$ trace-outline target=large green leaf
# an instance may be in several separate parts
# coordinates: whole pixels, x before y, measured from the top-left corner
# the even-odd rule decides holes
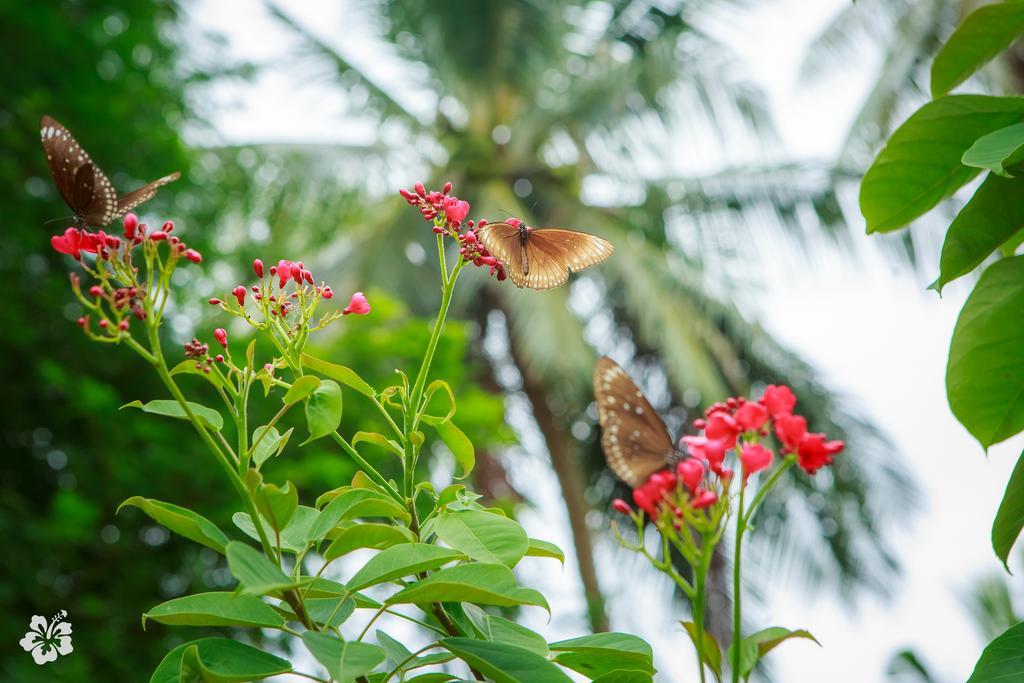
[[[982,6],[968,16],[954,32],[934,59],[931,72],[931,91],[934,98],[944,95],[968,78],[985,64],[1011,45],[1024,31],[1024,4],[1018,0]]]
[[[506,643],[466,638],[448,638],[441,641],[442,645],[454,654],[496,683],[570,683],[571,679],[555,665],[532,651]]]
[[[1024,622],[1015,625],[1003,633],[985,647],[967,683],[1007,683],[1024,679]]]
[[[185,420],[189,419],[182,405],[177,400],[154,400],[144,404],[140,401],[136,400],[122,406],[122,408],[137,408],[147,413],[161,415]],[[215,431],[222,431],[224,424],[222,415],[215,410],[194,402],[186,402],[189,408],[195,416],[204,426]]]
[[[169,625],[212,626],[245,626],[274,628],[285,624],[284,618],[269,605],[255,596],[228,592],[209,592],[185,596],[165,602],[153,608],[142,616],[143,626],[150,620]]]
[[[961,161],[964,152],[979,138],[988,133],[1021,121],[1024,117],[1024,98],[971,95],[955,95],[944,97],[924,105],[894,132],[865,175],[861,186],[860,207],[866,219],[868,232],[888,232],[905,226],[961,187],[978,174],[978,169],[964,166]]]
[[[433,523],[433,530],[444,543],[463,552],[471,558],[481,562],[500,563],[513,567],[525,555],[529,548],[529,538],[521,526],[517,522],[501,515],[477,510],[448,510],[438,516]]]
[[[253,448],[252,457],[253,463],[257,469],[270,457],[280,454],[287,444],[293,429],[288,429],[282,436],[275,427],[264,425],[256,429],[253,434],[251,443]]]
[[[743,639],[740,643],[740,659],[738,668],[740,675],[746,679],[751,673],[758,662],[773,649],[783,642],[793,638],[807,639],[819,643],[807,630],[791,630],[781,627],[770,627],[757,632]],[[730,645],[725,656],[728,662],[734,662],[734,645]]]
[[[550,644],[551,651],[557,653],[556,662],[591,677],[603,676],[617,670],[632,670],[650,674],[655,673],[652,650],[649,644],[639,637],[623,633],[611,632],[579,637]]]
[[[940,291],[944,285],[972,271],[997,249],[1019,232],[1024,225],[1024,178],[1005,178],[990,173],[970,200],[954,219],[947,232],[941,253],[939,278],[933,286]]]
[[[461,471],[456,478],[462,478],[468,475],[473,469],[475,465],[475,450],[472,442],[453,422],[449,420],[438,423],[434,426],[442,440],[452,453]]]
[[[981,137],[965,152],[962,158],[962,164],[988,170],[1007,178],[1014,177],[1006,170],[1006,166],[1018,163],[1024,158],[1024,123],[1018,123],[998,130]]]
[[[340,424],[343,410],[342,393],[340,386],[332,380],[323,380],[308,398],[305,405],[305,411],[309,432],[309,436],[304,443],[308,443],[334,432]]]
[[[558,559],[564,566],[565,558],[564,553],[558,546],[553,543],[539,539],[529,538],[529,546],[526,555],[534,557],[544,557]]]
[[[260,485],[254,496],[256,504],[260,513],[274,530],[281,531],[287,527],[298,507],[298,495],[297,490],[289,480],[282,488],[274,484],[264,484]]]
[[[303,366],[348,386],[362,394],[373,398],[376,394],[372,387],[367,383],[353,370],[347,367],[330,363],[303,352],[301,359]]]
[[[494,615],[488,615],[486,621],[488,639],[497,642],[501,642],[527,649],[545,658],[551,653],[544,637],[528,628],[508,619]]]
[[[297,403],[311,395],[319,386],[321,381],[318,377],[310,375],[304,375],[295,380],[282,399],[283,403],[287,405]]]
[[[467,559],[464,554],[455,550],[429,544],[400,544],[384,550],[367,561],[348,583],[348,588],[352,591],[360,590],[364,588],[440,567],[450,562]]]
[[[308,598],[303,601],[308,614],[315,622],[328,625],[332,627],[338,627],[352,615],[357,606],[355,598],[350,597],[333,597],[329,598]]]
[[[447,652],[439,652],[421,656],[416,656],[401,643],[381,630],[376,630],[377,641],[387,654],[388,658],[397,666],[401,664],[400,670],[404,672],[418,668],[442,663],[453,660],[454,656]]]
[[[680,621],[681,624],[693,643],[695,648],[699,648],[703,655],[704,661],[708,667],[712,670],[718,680],[721,680],[722,672],[722,654],[720,646],[714,636],[705,629],[699,642],[698,637],[696,623],[689,621]]]
[[[409,519],[409,512],[389,496],[370,489],[350,488],[339,494],[325,506],[311,527],[309,533],[310,540],[318,540],[322,538],[341,521],[361,517],[386,517],[405,520]]]
[[[319,516],[319,511],[311,507],[299,505],[285,529],[280,533],[281,550],[293,553],[300,553],[308,545],[309,530]],[[236,512],[232,517],[233,524],[255,541],[259,541],[260,537],[249,515],[242,512]],[[269,540],[274,536],[273,529],[264,521],[260,521]]]
[[[344,641],[332,634],[307,631],[302,636],[303,642],[316,659],[326,668],[333,679],[338,683],[350,683],[358,677],[370,672],[386,659],[385,651],[375,645],[360,642]]]
[[[213,522],[193,511],[183,507],[161,501],[135,496],[124,501],[117,509],[117,514],[124,506],[132,506],[141,510],[155,521],[172,531],[182,536],[222,553],[230,540]]]
[[[1024,428],[1024,364],[1021,353],[1024,339],[1024,255],[1004,259],[986,269],[963,307],[956,324],[951,343],[947,367],[946,384],[948,399],[954,415],[985,448],[1009,438]]]
[[[535,590],[518,586],[511,570],[502,564],[478,563],[474,562],[441,569],[426,578],[411,584],[386,600],[385,604],[411,604],[433,602],[464,602],[500,606],[535,605],[550,611],[544,596]],[[396,546],[390,550],[399,549],[403,546]]]
[[[238,580],[243,591],[250,594],[261,595],[276,593],[282,590],[300,585],[288,576],[265,555],[245,543],[235,541],[228,544],[226,551],[229,569],[234,577]]]
[[[160,663],[150,678],[150,683],[207,683],[212,680],[223,683],[242,682],[259,680],[291,671],[293,666],[286,660],[233,640],[221,638],[204,638],[180,645],[169,652]],[[195,647],[190,658],[191,663],[198,661],[202,666],[203,672],[196,672],[191,664],[186,676],[182,676],[182,661],[186,651]]]
[[[332,560],[360,548],[384,549],[398,544],[415,542],[416,538],[407,528],[379,523],[359,523],[345,529],[336,537],[323,554],[324,559]]]
[[[993,548],[997,556],[1007,565],[1009,553],[1024,527],[1024,454],[1022,454],[1013,470],[994,520],[991,535]]]

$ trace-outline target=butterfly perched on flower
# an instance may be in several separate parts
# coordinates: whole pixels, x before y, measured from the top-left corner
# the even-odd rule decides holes
[[[179,178],[181,173],[176,172],[149,183],[119,198],[111,182],[64,126],[49,116],[42,116],[40,131],[42,142],[50,169],[61,196],[74,213],[75,222],[80,227],[94,226],[101,227],[106,226],[140,204],[152,198],[156,193],[157,189]]]
[[[490,253],[504,263],[508,276],[516,286],[542,290],[558,287],[567,281],[570,272],[579,272],[608,258],[614,249],[611,243],[599,237],[581,232],[558,228],[534,229],[514,217],[505,222],[487,223],[476,231],[477,236]]]
[[[609,467],[624,482],[634,488],[641,486],[655,472],[679,460],[683,456],[675,447],[666,426],[641,391],[621,366],[609,357],[602,357],[596,365],[593,379],[599,420],[602,430],[601,442]]]

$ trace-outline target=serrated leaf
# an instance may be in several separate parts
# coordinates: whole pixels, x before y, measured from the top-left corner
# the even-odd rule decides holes
[[[116,514],[125,506],[137,507],[159,524],[182,536],[222,553],[230,540],[213,522],[193,511],[183,507],[161,501],[135,496],[124,501],[118,508]]]
[[[944,95],[971,76],[976,71],[1009,47],[1024,31],[1024,4],[1016,0],[982,6],[967,16],[946,42],[934,59],[931,71],[931,90],[933,98]]]
[[[269,605],[255,596],[228,592],[207,592],[177,598],[160,604],[143,614],[142,621],[144,629],[148,619],[168,625],[209,626],[234,626],[272,628],[283,626],[285,622],[282,616]]]
[[[414,604],[432,602],[464,602],[500,606],[531,605],[541,607],[550,612],[548,605],[542,594],[535,590],[518,586],[513,573],[506,565],[474,562],[441,569],[410,585],[385,600],[385,604]],[[395,546],[391,550],[403,547]]]
[[[121,409],[128,408],[137,408],[147,413],[154,414],[185,420],[190,420],[183,407],[177,400],[156,400],[146,403],[136,400],[122,406]],[[196,419],[204,426],[215,431],[223,430],[223,417],[215,410],[194,402],[186,402]]]
[[[463,553],[431,544],[414,543],[397,545],[382,551],[367,561],[348,583],[348,588],[353,592],[370,586],[388,582],[425,571],[432,570],[454,561],[467,559]]]
[[[375,390],[353,370],[347,367],[330,363],[303,352],[301,359],[303,366],[351,388],[364,395],[373,398],[376,394]]]
[[[977,175],[978,169],[965,166],[960,162],[964,153],[979,137],[1018,122],[1024,117],[1024,98],[974,95],[952,95],[940,98],[921,107],[894,132],[865,175],[861,185],[860,208],[867,221],[867,232],[889,232],[903,227],[935,206]]]

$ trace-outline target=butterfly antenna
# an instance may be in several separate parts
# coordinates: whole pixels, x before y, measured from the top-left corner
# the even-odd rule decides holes
[[[74,219],[76,217],[72,215],[71,216],[61,217],[56,218],[52,219],[46,221],[42,224],[44,227],[50,224],[60,221],[66,221],[70,219]]]

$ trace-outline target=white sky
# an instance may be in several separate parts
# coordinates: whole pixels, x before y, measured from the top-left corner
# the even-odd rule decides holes
[[[923,654],[930,667],[949,681],[966,680],[983,645],[961,606],[960,597],[976,576],[1000,569],[988,542],[991,521],[1022,442],[1000,445],[986,455],[949,413],[943,385],[948,340],[970,283],[957,283],[947,288],[943,300],[925,290],[920,279],[890,265],[870,237],[854,237],[856,256],[818,249],[813,264],[780,262],[762,274],[762,291],[751,297],[764,323],[784,342],[816,365],[830,385],[843,391],[894,438],[905,467],[914,474],[924,493],[925,508],[901,540],[898,552],[905,571],[894,601],[885,604],[864,596],[852,610],[836,596],[810,601],[795,581],[780,581],[766,611],[773,625],[809,628],[824,647],[797,641],[780,646],[771,656],[779,682],[797,683],[882,681],[885,664],[894,652],[910,645]],[[834,155],[870,79],[874,63],[869,59],[812,88],[798,83],[798,68],[809,38],[849,0],[777,0],[762,3],[735,27],[735,43],[753,77],[768,92],[787,151],[799,158],[824,159]],[[220,110],[213,118],[222,137],[231,142],[294,141],[364,142],[376,133],[371,125],[359,122],[338,126],[345,104],[334,88],[286,68],[273,70],[253,83],[218,89],[209,102]],[[693,666],[682,634],[667,621],[645,619],[636,609],[668,602],[668,586],[646,580],[638,587],[628,566],[606,580],[617,627],[636,630],[655,644],[662,681],[692,680]],[[270,62],[284,58],[292,42],[255,0],[200,1],[191,13],[197,25],[226,33],[233,55]],[[543,581],[555,619],[527,613],[532,625],[557,638],[582,629],[574,569],[552,572],[547,560],[526,566],[525,583]],[[524,521],[536,534],[572,548],[561,518],[555,476],[530,480],[541,509],[527,514]],[[346,3],[288,1],[281,5],[329,34],[338,24]],[[374,60],[374,44],[350,24],[345,37],[346,52],[387,79],[388,60]],[[603,545],[597,553],[602,566],[623,558]],[[530,471],[547,466],[541,457],[529,463]]]

